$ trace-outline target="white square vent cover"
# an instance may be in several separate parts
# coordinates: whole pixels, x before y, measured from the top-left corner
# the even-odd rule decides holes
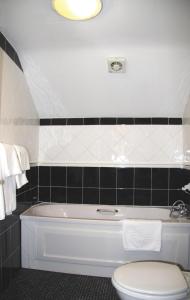
[[[107,59],[108,65],[108,71],[111,73],[125,73],[126,71],[126,59],[123,57],[110,57]]]

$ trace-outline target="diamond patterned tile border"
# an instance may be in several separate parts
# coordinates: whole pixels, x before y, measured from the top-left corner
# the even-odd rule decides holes
[[[172,165],[183,163],[183,133],[181,125],[150,125],[137,125],[133,126],[127,125],[114,125],[102,126],[99,125],[95,126],[41,126],[40,128],[39,162],[47,164],[60,164],[103,165],[141,165]]]

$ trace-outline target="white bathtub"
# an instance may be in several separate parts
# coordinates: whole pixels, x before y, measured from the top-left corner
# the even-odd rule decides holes
[[[22,267],[27,268],[70,273],[103,276],[111,276],[116,267],[130,261],[151,259],[156,260],[171,261],[179,264],[185,269],[190,269],[190,260],[189,256],[190,242],[190,222],[184,219],[174,220],[169,217],[169,209],[165,208],[113,206],[61,204],[40,204],[29,209],[21,215],[22,229]],[[144,251],[124,251],[122,243],[122,220],[131,218],[140,219],[159,219],[163,221],[162,240],[162,247],[160,252]]]

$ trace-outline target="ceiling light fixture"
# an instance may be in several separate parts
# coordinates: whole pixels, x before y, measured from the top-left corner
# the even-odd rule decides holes
[[[98,15],[100,12],[102,8],[102,1],[100,0],[52,0],[52,3],[53,7],[57,13],[66,18],[72,20],[84,20],[92,18]]]

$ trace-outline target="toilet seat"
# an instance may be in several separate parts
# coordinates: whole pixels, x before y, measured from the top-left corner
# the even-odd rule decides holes
[[[181,271],[178,266],[171,264],[159,262],[154,262],[149,261],[145,262],[136,262],[127,264],[118,268],[114,273],[112,278],[112,282],[116,289],[121,292],[129,296],[135,297],[137,299],[141,299],[164,300],[183,299],[187,295],[188,291],[188,286],[186,281]]]

